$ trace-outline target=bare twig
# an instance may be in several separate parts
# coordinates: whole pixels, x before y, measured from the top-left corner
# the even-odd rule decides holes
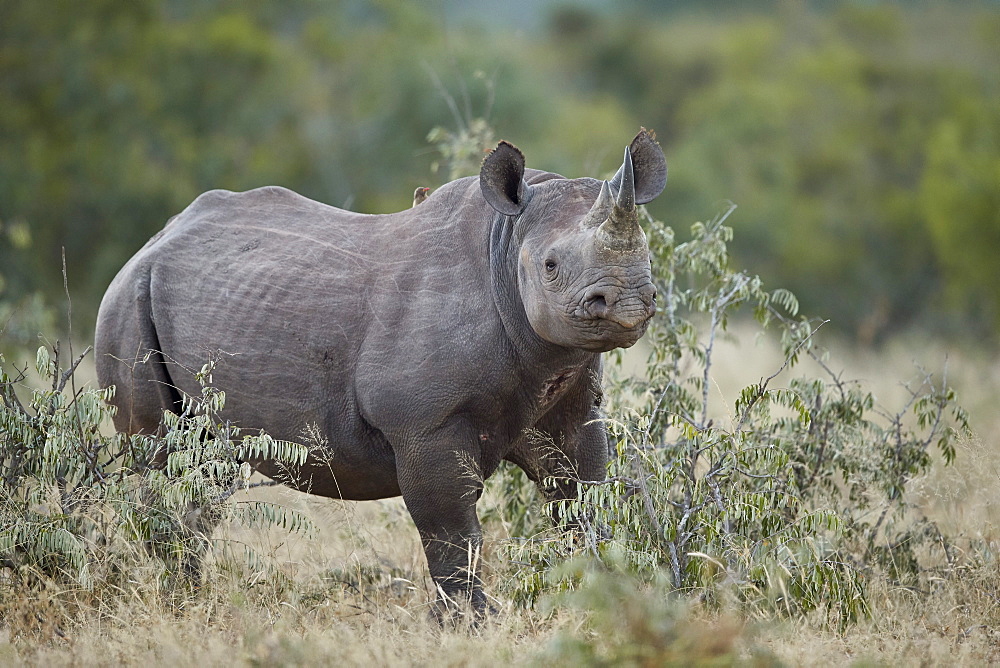
[[[8,409],[17,413],[22,416],[29,416],[28,412],[17,397],[14,388],[15,384],[23,381],[26,377],[28,365],[26,364],[25,368],[19,372],[16,378],[7,380],[0,384],[0,399]]]
[[[709,330],[709,340],[706,346],[702,385],[702,409],[700,427],[704,429],[707,419],[710,382],[710,372],[712,365],[712,354],[717,331],[722,322],[721,315],[725,309],[730,305],[730,301],[749,283],[749,277],[742,273],[737,275],[737,279],[728,292],[721,288],[711,311],[711,320]]]
[[[811,330],[809,334],[803,338],[792,352],[787,356],[778,370],[766,378],[761,380],[757,386],[758,390],[754,394],[754,396],[745,408],[736,427],[735,431],[740,431],[748,418],[752,409],[766,393],[768,384],[784,371],[789,365],[791,361],[805,345],[819,330],[823,326],[829,322],[829,320],[824,320]]]
[[[434,69],[427,62],[423,62],[424,68],[427,72],[435,88],[445,101],[452,114],[457,126],[460,131],[466,131],[468,127],[458,106],[454,98],[449,92]]]
[[[271,480],[261,481],[244,485],[239,485],[234,483],[231,487],[214,500],[215,503],[220,503],[225,501],[241,490],[248,490],[256,488],[271,487],[282,485],[282,482]]]
[[[93,346],[88,345],[84,352],[79,355],[69,368],[64,371],[58,378],[57,388],[55,388],[57,392],[61,392],[65,387],[68,381],[70,381],[83,359],[93,350]],[[78,394],[73,387],[74,397]]]
[[[710,470],[705,476],[705,480],[711,491],[713,499],[722,519],[723,525],[723,532],[727,535],[731,533],[731,527],[728,510],[723,499],[720,487],[716,478],[723,470],[723,464],[728,455],[724,453],[718,461],[714,463]]]

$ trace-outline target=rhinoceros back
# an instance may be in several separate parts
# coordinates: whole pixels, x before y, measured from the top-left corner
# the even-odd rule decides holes
[[[227,393],[226,416],[248,429],[263,428],[277,438],[301,440],[304,426],[315,424],[331,436],[359,444],[356,458],[370,469],[372,451],[385,450],[385,442],[365,421],[356,400],[360,358],[379,360],[379,351],[415,350],[438,344],[431,329],[450,327],[441,310],[424,306],[420,300],[448,301],[445,313],[485,308],[487,294],[486,219],[456,211],[474,199],[475,178],[451,183],[413,212],[376,216],[345,212],[273,186],[242,193],[211,191],[200,196],[139,251],[112,282],[100,307],[96,340],[99,378],[102,386],[117,385],[118,429],[130,432],[155,431],[164,409],[174,409],[182,393],[195,394],[200,391],[192,375],[214,354],[220,359],[212,380]],[[377,378],[380,370],[369,363],[362,380]],[[352,455],[345,451],[342,464],[350,467]]]

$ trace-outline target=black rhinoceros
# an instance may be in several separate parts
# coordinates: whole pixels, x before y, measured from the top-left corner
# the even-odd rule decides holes
[[[328,446],[326,456],[306,464],[291,483],[318,495],[357,500],[402,496],[422,539],[430,572],[446,599],[465,600],[482,610],[485,599],[468,559],[482,541],[476,506],[484,482],[504,459],[521,467],[536,484],[555,476],[563,482],[541,486],[550,499],[574,495],[576,480],[604,479],[609,445],[599,414],[602,352],[637,343],[655,309],[648,248],[634,208],[657,197],[666,183],[666,161],[652,134],[643,129],[625,151],[624,163],[610,182],[525,169],[521,151],[503,141],[484,159],[479,176],[448,182],[417,207],[389,215],[364,215],[336,209],[275,186],[239,193],[217,190],[201,195],[154,237],[120,270],[101,302],[96,331],[97,370],[101,386],[116,385],[116,429],[131,433],[157,431],[164,410],[179,410],[180,391],[196,395],[198,388],[188,369],[199,369],[212,349],[230,353],[214,371],[215,385],[227,392],[223,415],[245,429],[263,429],[278,439],[300,440],[307,425],[317,427]]]

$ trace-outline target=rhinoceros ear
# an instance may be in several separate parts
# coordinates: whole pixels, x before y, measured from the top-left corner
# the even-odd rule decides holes
[[[634,175],[635,191],[635,203],[640,204],[645,204],[657,197],[662,191],[666,183],[667,175],[667,165],[662,151],[655,139],[655,133],[642,128],[629,145]],[[620,187],[625,166],[623,165],[611,180],[611,184],[617,192]]]
[[[525,208],[528,187],[524,181],[525,160],[519,149],[505,141],[501,141],[498,145],[483,161],[480,174],[480,185],[483,196],[494,209],[503,214],[511,216],[520,214]]]

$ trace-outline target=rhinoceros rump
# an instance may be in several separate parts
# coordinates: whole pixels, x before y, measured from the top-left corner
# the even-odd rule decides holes
[[[573,497],[577,480],[603,479],[608,455],[607,437],[599,418],[601,352],[632,345],[642,336],[655,307],[647,244],[634,207],[658,196],[666,182],[666,162],[653,136],[642,129],[626,150],[623,165],[611,182],[526,170],[521,151],[503,141],[484,160],[480,175],[449,182],[418,207],[387,215],[364,215],[336,209],[275,186],[239,193],[217,190],[202,194],[126,263],[104,296],[96,326],[97,371],[102,386],[117,385],[115,426],[124,433],[156,432],[164,410],[178,410],[181,393],[199,392],[189,369],[199,369],[213,349],[229,353],[214,373],[215,385],[227,392],[224,416],[246,429],[263,429],[278,439],[301,440],[307,426],[316,426],[328,444],[326,455],[306,464],[289,483],[318,495],[355,500],[402,496],[422,539],[431,574],[445,597],[483,607],[485,598],[467,557],[482,541],[476,506],[484,482],[504,459],[519,465],[536,484],[553,475],[562,482],[542,487],[548,499]],[[280,474],[261,463],[264,474]]]

